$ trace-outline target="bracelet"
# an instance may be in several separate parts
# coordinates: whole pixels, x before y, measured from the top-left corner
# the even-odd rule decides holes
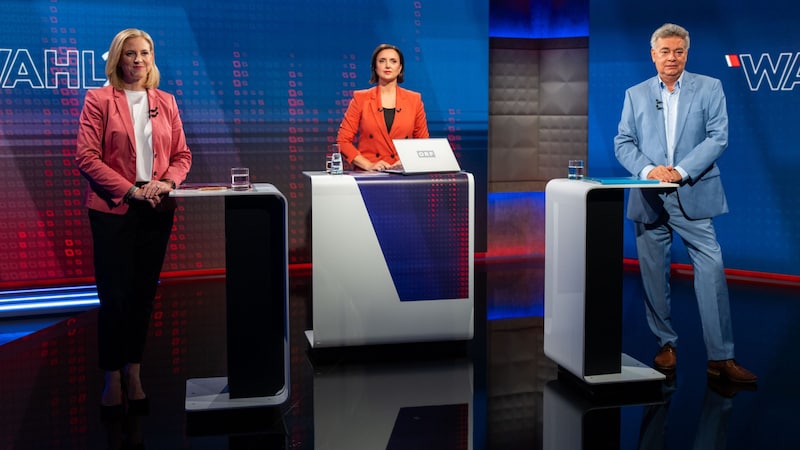
[[[123,198],[123,203],[128,203],[131,198],[139,188],[138,187],[134,185],[127,191]]]

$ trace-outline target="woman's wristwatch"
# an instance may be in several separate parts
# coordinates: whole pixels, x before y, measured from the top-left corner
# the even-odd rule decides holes
[[[129,203],[130,200],[135,193],[139,188],[138,187],[134,185],[127,191],[123,198],[123,203]]]

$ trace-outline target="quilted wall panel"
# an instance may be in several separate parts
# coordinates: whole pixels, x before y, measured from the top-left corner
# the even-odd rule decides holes
[[[531,39],[491,39],[490,44],[489,133],[489,192],[519,192],[542,191],[548,180],[565,176],[568,159],[587,159],[588,121],[588,38],[539,40]]]

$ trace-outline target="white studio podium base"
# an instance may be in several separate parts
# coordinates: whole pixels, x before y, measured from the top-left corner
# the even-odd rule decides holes
[[[665,375],[622,352],[622,357],[621,372],[619,373],[584,376],[582,380],[589,384],[604,384],[619,383],[640,382],[663,381],[667,378]]]
[[[209,378],[202,378],[188,379],[186,383],[186,392],[185,411],[202,411],[272,406],[282,405],[287,399],[288,395],[286,388],[272,396],[258,397],[236,398],[231,399],[228,390],[228,377],[211,377]]]

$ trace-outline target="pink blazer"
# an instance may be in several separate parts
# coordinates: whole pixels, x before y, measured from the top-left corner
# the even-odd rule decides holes
[[[123,197],[136,181],[136,155],[133,124],[125,92],[109,86],[88,91],[81,114],[77,142],[76,162],[80,171],[89,181],[90,187],[86,199],[86,206],[97,211],[124,214],[129,206],[123,202]],[[174,96],[158,89],[148,89],[147,94],[150,109],[158,112],[152,118],[152,137],[154,156],[152,180],[170,179],[178,184],[184,181],[191,165],[192,155],[187,145],[182,122]]]
[[[397,87],[396,112],[391,132],[387,131],[378,86],[368,89],[355,91],[338,131],[337,142],[346,160],[350,163],[359,154],[374,162],[380,160],[394,163],[399,160],[391,139],[416,138],[428,138],[429,134],[423,102],[419,93]],[[358,134],[358,148],[353,142]]]

